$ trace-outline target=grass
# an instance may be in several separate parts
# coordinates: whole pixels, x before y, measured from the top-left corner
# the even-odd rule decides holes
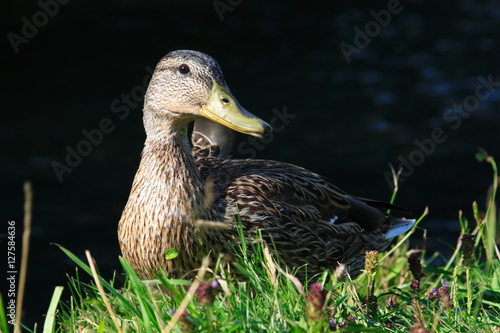
[[[440,267],[433,264],[440,254],[428,254],[423,250],[410,250],[407,238],[417,229],[418,223],[410,233],[400,238],[387,253],[369,253],[364,273],[352,281],[341,267],[334,272],[326,272],[312,283],[303,285],[289,272],[283,270],[272,256],[266,244],[258,238],[249,244],[244,243],[235,249],[238,258],[232,267],[222,261],[210,264],[207,258],[198,272],[198,280],[172,280],[163,274],[153,281],[141,281],[127,262],[121,258],[125,281],[122,286],[118,287],[117,277],[107,282],[99,274],[91,255],[87,253],[88,263],[82,261],[68,250],[60,247],[79,267],[69,281],[70,299],[61,303],[55,294],[46,319],[56,321],[45,323],[43,332],[277,332],[329,332],[337,330],[347,332],[500,332],[500,254],[496,245],[498,241],[496,208],[495,201],[498,183],[498,172],[495,161],[483,151],[479,151],[477,159],[492,164],[493,180],[484,211],[474,202],[472,206],[473,221],[469,222],[460,211],[458,219],[462,230],[453,254]],[[90,275],[94,282],[85,283],[81,274]],[[2,308],[0,318],[6,318]],[[37,330],[24,328],[30,333]]]

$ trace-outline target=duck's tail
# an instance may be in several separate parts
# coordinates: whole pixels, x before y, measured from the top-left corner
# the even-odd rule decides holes
[[[416,221],[415,219],[395,218],[387,218],[386,222],[382,226],[376,230],[369,232],[362,233],[361,236],[365,241],[365,247],[363,251],[373,250],[382,251],[386,249],[392,242],[393,239],[398,236],[407,233],[414,226]]]
[[[404,234],[410,230],[415,224],[416,220],[415,219],[395,218],[391,218],[391,222],[389,227],[388,229],[383,235],[385,239],[390,240],[402,234]]]

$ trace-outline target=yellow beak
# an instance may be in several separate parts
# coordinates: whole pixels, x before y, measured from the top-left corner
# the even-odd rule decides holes
[[[201,106],[201,111],[200,115],[227,127],[239,132],[261,138],[267,136],[272,130],[271,126],[242,107],[232,95],[227,85],[221,86],[213,80],[213,86],[211,94],[209,98],[205,104]]]

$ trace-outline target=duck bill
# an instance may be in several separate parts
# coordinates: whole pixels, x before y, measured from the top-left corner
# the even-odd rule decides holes
[[[270,125],[243,108],[233,96],[230,91],[227,85],[222,86],[214,81],[211,94],[206,103],[201,106],[201,111],[200,115],[236,131],[246,134],[261,138],[266,136],[270,133],[272,129]]]

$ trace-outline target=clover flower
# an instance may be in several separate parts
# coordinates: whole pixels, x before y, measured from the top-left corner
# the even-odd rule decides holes
[[[215,297],[214,289],[218,286],[218,282],[214,281],[211,283],[207,281],[202,281],[198,287],[196,291],[197,298],[198,302],[202,304],[203,305],[211,305],[214,303]]]
[[[193,332],[194,328],[194,326],[192,322],[187,318],[189,315],[189,314],[185,309],[182,314],[177,323],[180,327],[183,333],[184,332]],[[174,310],[169,310],[170,315],[171,314],[175,314],[177,312]]]
[[[420,279],[426,275],[423,271],[423,270],[419,256],[417,253],[413,253],[408,257],[409,268],[415,280],[422,280]]]
[[[448,291],[449,286],[445,283],[445,279],[441,279],[441,282],[440,280],[442,286],[438,288],[433,288],[429,293],[428,291],[425,295],[428,299],[433,300],[439,300],[445,310],[449,310],[454,308],[452,304],[450,295]]]
[[[461,236],[461,246],[460,250],[463,258],[463,262],[464,266],[471,268],[475,263],[474,253],[474,249],[475,237],[471,234],[465,234]]]
[[[310,285],[309,291],[309,295],[307,299],[307,317],[311,320],[316,320],[320,319],[322,315],[323,309],[326,299],[326,293],[321,284],[317,283],[314,283]]]

